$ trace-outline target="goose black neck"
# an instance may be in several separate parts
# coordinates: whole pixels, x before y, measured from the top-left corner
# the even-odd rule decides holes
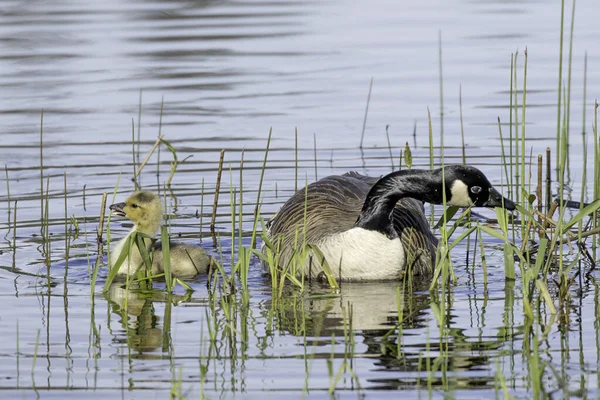
[[[389,174],[380,179],[370,190],[365,200],[361,213],[356,221],[355,226],[365,229],[377,231],[384,234],[390,238],[396,238],[398,235],[392,224],[391,215],[397,202],[404,197],[410,197],[419,200],[436,204],[442,203],[443,198],[442,189],[442,177],[440,171],[418,170],[401,170]],[[449,191],[447,195],[449,200]]]

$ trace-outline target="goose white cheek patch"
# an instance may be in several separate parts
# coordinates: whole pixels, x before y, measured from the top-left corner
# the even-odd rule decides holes
[[[448,202],[449,204],[460,207],[469,207],[475,205],[469,195],[468,186],[464,182],[460,180],[456,180],[452,185],[451,190],[450,188],[451,194],[451,198]]]

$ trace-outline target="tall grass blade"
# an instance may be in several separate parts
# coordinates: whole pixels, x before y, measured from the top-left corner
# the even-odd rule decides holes
[[[174,283],[172,275],[172,271],[170,249],[170,241],[168,232],[167,227],[163,225],[161,228],[161,242],[162,248],[163,266],[167,291],[170,293],[172,292],[174,287]]]
[[[562,225],[562,232],[565,232],[571,228],[585,217],[590,215],[597,211],[600,207],[600,199],[596,199],[596,200],[586,206],[582,209],[572,218],[566,224]]]
[[[373,84],[373,77],[371,77],[370,83],[367,100],[366,104],[365,111],[362,128],[361,138],[360,145],[360,149],[364,148],[363,147],[364,138],[369,107],[371,95]]]
[[[556,147],[557,159],[560,160],[561,158],[561,148],[560,144],[561,140],[561,121],[562,99],[562,85],[563,79],[562,75],[563,65],[563,51],[564,29],[564,23],[565,1],[561,0],[561,13],[560,20],[559,43],[558,78],[557,101],[557,117],[556,140]]]
[[[439,62],[439,90],[440,112],[440,139],[443,143],[444,127],[444,107],[443,88],[443,84],[442,49],[442,33],[440,29],[438,32]]]
[[[254,211],[253,232],[252,230],[251,249],[255,248],[256,242],[256,231],[259,215],[259,206],[261,203],[261,196],[262,188],[266,166],[267,161],[269,152],[271,139],[272,135],[272,126],[269,131],[262,167],[259,182],[257,195],[256,206]]]

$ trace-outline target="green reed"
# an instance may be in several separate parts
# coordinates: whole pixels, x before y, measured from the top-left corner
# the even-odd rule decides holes
[[[66,300],[67,294],[67,284],[69,260],[70,248],[70,235],[68,229],[68,212],[67,189],[67,183],[66,170],[63,174],[64,194],[64,218],[65,252],[65,261],[64,284],[64,295]]]
[[[137,156],[136,160],[139,165],[140,146],[141,144],[141,135],[142,113],[142,96],[143,90],[144,89],[140,88],[138,104],[138,115],[137,122],[138,120],[137,131],[137,151],[132,152],[137,155]],[[134,169],[135,167],[135,162],[134,164]]]
[[[520,190],[520,181],[522,177],[519,172],[518,166],[521,159],[519,144],[519,137],[518,100],[518,81],[517,77],[518,65],[518,52],[515,52],[513,62],[513,66],[512,71],[514,76],[512,81],[514,86],[511,90],[511,93],[514,98],[513,106],[511,106],[510,114],[514,113],[514,122],[510,124],[512,130],[514,126],[514,134],[511,133],[511,146],[514,146],[514,155],[516,162],[514,174],[514,181],[515,199],[517,203],[520,203],[522,194]],[[511,154],[511,165],[513,159]]]
[[[507,163],[507,155],[506,157],[504,138],[503,139],[502,129],[500,117],[499,116],[497,120],[498,124],[498,128],[500,139],[501,156],[502,160],[501,162],[504,167],[504,176],[508,181],[507,185],[508,189],[508,196],[511,197],[512,189],[511,180],[512,180],[511,176],[512,172],[509,174],[508,167],[509,164],[512,171],[512,157]],[[510,151],[512,154],[512,145],[509,144]]]
[[[199,237],[200,241],[202,241],[203,233],[203,222],[204,208],[204,204],[205,184],[204,177],[202,177],[201,182],[200,206],[199,215]]]
[[[244,304],[249,304],[249,293],[248,280],[250,267],[251,255],[252,254],[251,250],[244,247],[242,242],[243,234],[243,208],[244,204],[243,199],[243,189],[244,151],[242,151],[240,162],[239,174],[240,188],[239,192],[238,223],[238,247],[237,245],[238,260],[235,266],[235,270],[239,275],[240,281],[242,288],[242,293]],[[256,236],[256,231],[252,233]]]
[[[498,395],[499,389],[502,389],[503,398],[507,400],[512,398],[509,393],[507,384],[499,362],[495,359],[495,371],[494,378],[496,395],[496,399],[500,398]]]
[[[16,270],[16,264],[17,232],[17,216],[18,200],[15,200],[13,210],[13,227],[12,231],[13,231],[12,260],[12,267],[13,271]]]
[[[365,112],[363,122],[361,135],[361,139],[359,147],[361,149],[363,149],[363,145],[367,119],[370,101],[373,85],[373,77],[371,77],[367,100],[365,108]]]
[[[335,335],[332,334],[331,358],[326,361],[330,380],[329,389],[330,396],[334,394],[337,386],[344,374],[349,374],[351,381],[356,385],[356,389],[359,394],[361,393],[362,389],[358,378],[352,367],[351,359],[355,352],[353,347],[355,346],[352,322],[352,306],[347,307],[342,307],[342,320],[344,344],[344,357],[336,373],[334,374],[333,366],[335,358],[334,347],[335,349]]]
[[[429,161],[430,169],[433,170],[434,168],[434,154],[433,133],[433,128],[431,122],[431,114],[428,106],[427,111],[428,126],[429,150]]]
[[[562,76],[563,70],[563,53],[564,31],[564,24],[565,2],[564,0],[561,0],[561,15],[560,19],[559,42],[558,78],[557,101],[557,125],[556,131],[557,155],[557,159],[561,158],[560,150],[561,134],[561,123],[562,89],[563,80]]]
[[[39,328],[37,332],[36,338],[33,355],[32,358],[32,364],[31,371],[32,381],[35,381],[34,377],[35,375],[35,369],[37,362],[40,339],[40,335],[41,331]]]
[[[254,212],[254,218],[252,230],[251,249],[254,249],[256,244],[256,236],[257,224],[259,220],[259,210],[261,202],[261,195],[264,177],[270,146],[272,134],[272,126],[269,130],[262,167],[261,168],[261,173],[258,187],[256,205]]]
[[[388,126],[387,124],[385,129],[387,141],[389,152],[391,164],[391,171],[394,171],[395,169],[392,152],[392,148],[389,135],[389,124]]]
[[[263,246],[262,251],[254,250],[251,245],[251,249],[256,256],[258,256],[262,263],[268,267],[270,279],[271,279],[271,288],[273,292],[277,292],[279,274],[278,269],[280,256],[281,238],[278,238],[276,243],[271,242],[267,235],[265,233],[260,237],[263,241]],[[265,220],[261,218],[261,222],[262,232],[266,232]]]
[[[50,177],[47,177],[46,182],[46,190],[43,195],[44,203],[44,216],[42,220],[43,232],[44,261],[45,261],[47,271],[48,289],[50,293],[51,274],[50,276],[51,258],[51,243],[49,229],[50,224],[49,219],[49,205],[50,201],[49,188]]]
[[[512,164],[513,156],[513,93],[514,65],[514,61],[515,55],[511,52],[510,69],[510,75],[509,98],[509,160],[508,164],[510,168],[510,172],[507,176],[507,180],[508,196],[512,198],[513,196],[513,162]],[[502,151],[504,155],[504,147],[501,138]],[[506,168],[506,160],[503,156],[503,161]]]
[[[520,192],[525,200],[526,195],[525,194],[529,192],[526,188],[525,184],[526,176],[525,172],[526,156],[525,144],[526,134],[526,122],[527,88],[528,56],[528,52],[526,47],[524,51],[523,84],[522,94],[521,113],[522,111],[521,120],[521,133],[520,137],[521,143],[521,153],[520,162],[521,166],[520,177],[520,184],[521,182]]]
[[[212,349],[212,345],[210,345],[207,356],[204,353],[204,345],[205,341],[204,334],[204,322],[206,320],[207,326],[210,322],[208,315],[208,309],[205,309],[205,318],[206,319],[202,321],[200,326],[199,349],[198,359],[199,365],[200,398],[205,400],[205,384],[208,371],[208,361],[211,357],[210,353]],[[210,334],[210,328],[209,330],[209,336]]]
[[[403,158],[403,150],[400,146],[399,151],[399,170],[403,169],[402,168]],[[406,143],[408,143],[407,141]]]
[[[95,285],[100,268],[102,264],[102,248],[101,231],[99,228],[98,237],[98,254],[92,272],[92,278],[90,282],[90,286],[92,301],[93,301],[95,290]],[[106,223],[106,233],[107,253],[109,260],[111,256],[111,232],[110,225],[112,213],[109,213],[107,222]],[[106,293],[117,274],[118,268],[113,268],[109,270],[106,283],[103,288],[103,292]],[[103,227],[106,204],[107,193],[103,193],[101,204],[100,217],[100,227]],[[111,204],[115,203],[116,196],[120,181],[120,175],[119,175],[115,186],[113,190]]]
[[[437,287],[439,278],[441,277],[442,295],[446,292],[446,284],[450,279],[455,282],[455,275],[449,251],[449,237],[447,229],[448,219],[449,221],[448,214],[444,212],[439,226],[441,239],[438,245],[433,277],[430,287],[430,291]],[[442,205],[445,211],[446,209],[447,202],[446,193],[446,186],[444,162],[444,149],[443,134],[440,137],[440,154],[442,169]],[[430,137],[432,137],[432,123],[430,114],[428,111],[428,123],[430,131]]]
[[[183,367],[181,366],[179,367],[177,376],[175,373],[176,369],[175,370],[174,365],[171,370],[171,378],[170,399],[186,399],[182,386],[183,382]]]
[[[314,152],[314,165],[315,177],[315,181],[319,180],[318,179],[318,167],[317,148],[317,141],[316,134],[313,134],[313,142],[314,148],[313,146]]]
[[[10,205],[11,201],[10,192],[10,184],[7,166],[5,163],[5,172],[7,191],[7,229],[8,227],[7,234],[10,232],[11,226],[11,209]]]
[[[581,185],[580,208],[582,208],[587,195],[587,171],[588,147],[586,131],[586,104],[587,86],[586,88],[587,80],[587,52],[585,52],[584,59],[583,91],[582,127],[582,131],[583,161],[583,165]],[[581,221],[578,225],[578,235],[580,238],[583,231],[583,225]],[[595,154],[595,148],[594,151]]]
[[[488,275],[487,262],[484,243],[481,239],[481,235],[479,231],[477,231],[477,236],[481,254],[480,255],[480,259],[483,272],[483,279],[484,291],[487,291],[488,283],[487,277]],[[477,247],[474,247],[474,253],[473,257],[475,261]],[[514,267],[512,270],[514,276]],[[506,254],[505,252],[505,258]],[[506,257],[505,261],[506,262]],[[507,276],[508,278],[508,273]]]
[[[396,358],[399,359],[403,356],[403,348],[402,343],[403,333],[404,313],[406,301],[405,300],[405,294],[407,281],[410,281],[411,277],[406,275],[404,280],[403,278],[403,283],[402,287],[398,286],[396,293],[396,302],[398,323],[397,326],[397,337]]]
[[[149,255],[146,244],[144,240],[144,236],[149,239],[151,238],[139,232],[133,231],[128,235],[127,240],[121,251],[117,260],[113,266],[109,270],[103,290],[104,293],[108,292],[109,288],[116,277],[121,266],[125,261],[129,262],[132,258],[132,252],[136,249],[139,251],[143,261],[142,263],[146,268],[151,267],[150,255]],[[131,281],[128,274],[127,282]],[[110,251],[109,256],[110,258]]]
[[[464,128],[463,117],[462,96],[462,85],[459,85],[459,109],[460,127],[461,137],[462,159],[462,164],[466,166],[466,150],[465,145]]]
[[[44,221],[44,195],[43,197],[44,189],[44,176],[43,172],[44,168],[43,159],[43,128],[44,110],[41,111],[40,122],[39,159],[40,183],[40,221]],[[42,226],[42,238],[44,238],[43,225]]]
[[[173,354],[172,339],[171,335],[172,329],[171,325],[172,321],[172,317],[173,297],[172,293],[167,293],[165,300],[165,304],[163,316],[163,334],[162,349],[163,353],[168,353],[172,362],[173,358]],[[171,368],[174,367],[172,363]]]
[[[164,95],[162,95],[161,98],[161,102],[159,115],[158,134],[158,138],[162,138],[164,134],[163,135],[162,126],[163,121],[164,101]],[[156,171],[156,175],[159,176],[160,172],[160,148],[159,146],[157,153]]]
[[[581,184],[580,207],[579,206],[580,211],[583,209],[586,196],[587,180],[587,142],[584,133],[582,142],[583,160],[583,166]],[[577,230],[577,234],[580,239],[583,232],[583,219],[578,222]]]
[[[593,190],[594,198],[596,199],[600,198],[600,141],[598,135],[598,103],[596,100],[594,107],[594,121],[593,125],[594,143],[594,185]],[[594,230],[598,229],[598,222],[599,216],[597,210],[593,214],[593,226]],[[596,253],[598,244],[597,240],[593,240],[592,244],[593,256],[595,260],[598,253]]]
[[[567,139],[571,138],[570,137],[570,120],[571,98],[572,76],[572,68],[573,48],[574,34],[575,18],[576,0],[573,0],[572,6],[571,21],[569,41],[568,66],[567,90],[566,111],[567,118],[566,119]]]
[[[236,251],[235,242],[236,237],[235,234],[236,227],[237,207],[237,189],[233,187],[232,170],[231,163],[229,167],[230,179],[230,205],[231,227],[230,239],[231,241],[231,266],[233,267],[235,264],[235,255]],[[231,274],[233,279],[236,271],[232,270]]]
[[[295,160],[294,171],[295,169],[294,191],[298,191],[298,130],[296,126],[295,131]]]
[[[439,93],[440,115],[440,141],[443,142],[444,128],[444,107],[443,84],[443,75],[442,52],[442,33],[440,29],[438,32],[438,51],[439,73]]]
[[[216,242],[215,224],[218,204],[220,191],[221,180],[225,149],[222,149],[220,152],[219,162],[218,166],[217,175],[215,186],[215,190],[211,217],[210,230],[212,236],[213,242],[213,248]]]
[[[574,25],[575,5],[575,1],[573,1],[569,43],[568,68],[568,75],[566,87],[563,88],[562,76],[563,62],[563,47],[565,2],[561,1],[561,14],[560,37],[559,61],[558,97],[557,120],[557,145],[556,143],[559,202],[558,207],[559,216],[556,229],[558,232],[558,246],[559,256],[558,260],[559,268],[559,274],[566,277],[570,267],[563,271],[563,234],[568,233],[562,225],[566,207],[564,201],[565,173],[569,167],[568,145],[569,141],[570,111],[571,87],[572,53]],[[584,197],[586,183],[582,183],[582,200]],[[585,174],[585,165],[588,159],[584,156],[584,176]],[[581,240],[582,231],[578,230],[579,239]],[[585,81],[584,83],[584,98],[585,96]],[[585,131],[585,119],[584,124],[583,131]],[[552,243],[551,250],[554,246],[554,243]],[[583,141],[585,147],[585,137]],[[566,278],[562,281],[566,282]]]
[[[171,258],[170,247],[170,239],[167,227],[163,225],[161,228],[161,246],[163,261],[162,259],[163,265],[165,282],[168,293],[172,293],[174,286],[174,280],[172,274]]]
[[[137,176],[136,165],[136,149],[135,130],[134,121],[132,117],[131,129],[132,133],[132,159],[133,177]],[[137,181],[134,177],[134,182],[137,191],[139,188]],[[138,159],[139,157],[139,152],[138,154]],[[138,146],[139,146],[139,142],[138,141]]]
[[[238,227],[238,255],[242,248],[242,243],[243,221],[243,207],[244,203],[243,194],[244,186],[243,181],[244,159],[245,150],[242,150],[240,161],[239,170],[239,194]]]
[[[20,347],[20,338],[19,325],[19,321],[17,318],[16,323],[16,341],[15,345],[16,361],[16,376],[17,374],[16,381],[17,379],[16,385],[18,389],[19,387],[20,375],[20,358],[21,354]]]
[[[248,283],[248,279],[250,274],[250,264],[252,257],[252,253],[248,248],[241,247],[240,253],[238,256],[238,262],[240,266],[235,268],[239,271],[239,278],[241,286],[241,302],[243,306],[242,309],[245,313],[249,311],[250,295],[250,287]],[[247,337],[246,325],[242,325],[243,332]],[[247,344],[248,340],[247,339],[243,342]]]

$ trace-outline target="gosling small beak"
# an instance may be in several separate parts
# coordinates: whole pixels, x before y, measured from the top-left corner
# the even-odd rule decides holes
[[[512,211],[516,209],[515,203],[507,198],[502,196],[493,186],[490,190],[488,200],[482,205],[485,207],[499,207],[504,208],[507,210]]]
[[[109,209],[111,210],[113,215],[116,215],[124,217],[126,215],[124,211],[124,206],[125,208],[126,203],[122,202],[123,203],[117,203],[110,205]]]

